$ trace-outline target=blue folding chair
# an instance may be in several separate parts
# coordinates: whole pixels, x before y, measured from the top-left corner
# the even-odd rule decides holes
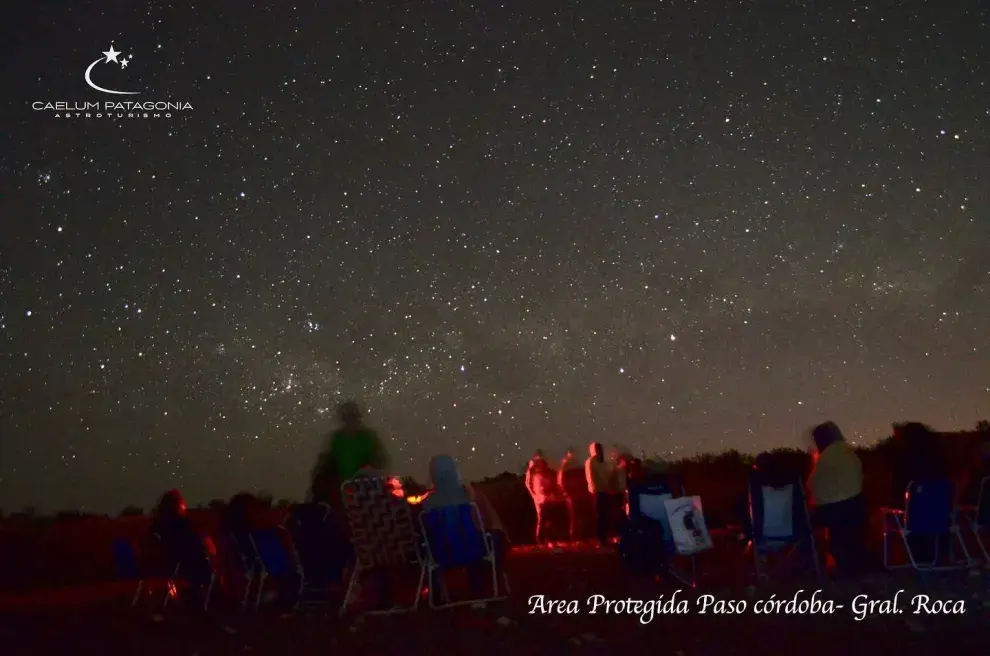
[[[776,558],[778,562],[773,568],[776,572],[803,553],[812,560],[812,568],[816,577],[820,578],[822,574],[819,558],[805,495],[801,481],[796,475],[790,483],[783,486],[767,485],[765,479],[757,472],[751,472],[748,482],[749,511],[752,533],[749,546],[753,551],[755,571],[758,579],[765,581],[772,577],[770,558]]]
[[[651,560],[650,567],[656,567],[658,573],[667,575],[686,585],[694,587],[698,584],[698,573],[697,556],[693,554],[684,556],[678,553],[666,509],[665,502],[670,499],[686,496],[684,485],[679,476],[651,476],[645,483],[631,486],[626,490],[626,509],[630,528],[644,523],[655,523],[662,531],[662,538],[656,548],[663,551]],[[626,541],[645,540],[652,541],[649,531],[635,533],[630,530],[625,537]],[[627,552],[642,551],[642,546],[630,544],[623,545],[620,540],[620,550]],[[679,558],[687,560],[688,570],[683,569],[678,563]],[[652,549],[654,545],[650,544],[647,548]]]
[[[427,552],[427,569],[431,587],[440,583],[443,603],[437,604],[435,590],[431,590],[429,601],[431,608],[438,609],[473,603],[504,600],[510,590],[507,574],[502,571],[506,595],[500,595],[498,570],[492,534],[485,531],[479,509],[474,503],[442,507],[421,512],[419,521]],[[490,565],[492,574],[492,596],[451,602],[442,578],[443,574],[448,571],[467,567],[486,562]]]
[[[137,551],[131,539],[121,538],[114,541],[112,546],[116,570],[119,580],[136,581],[136,587],[132,598],[131,607],[136,606],[142,595],[146,590],[150,590],[144,569],[140,561]],[[167,584],[162,605],[163,609],[167,605],[174,587],[174,581],[179,571],[179,565],[176,565],[171,578],[167,579]]]
[[[297,602],[301,598],[305,584],[304,572],[297,556],[291,548],[287,547],[276,529],[252,531],[250,535],[251,544],[258,556],[259,570],[255,608],[260,607],[264,591],[265,583],[268,578],[290,582],[297,577],[298,581],[298,588],[295,592]]]
[[[884,566],[888,569],[910,567],[918,571],[947,571],[972,566],[974,561],[970,556],[959,526],[955,506],[955,483],[949,479],[942,478],[925,481],[912,481],[907,485],[905,509],[884,508],[883,553]],[[898,533],[906,550],[909,562],[901,565],[892,564],[890,558],[889,534],[892,530]],[[934,542],[934,554],[931,562],[918,562],[911,544],[916,537]],[[943,538],[948,538],[948,564],[943,566],[938,565]],[[962,561],[954,559],[953,538],[962,549],[964,556]]]

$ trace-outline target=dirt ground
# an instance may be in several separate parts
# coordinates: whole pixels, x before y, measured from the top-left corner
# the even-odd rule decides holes
[[[928,576],[882,574],[849,585],[805,582],[804,600],[818,587],[823,587],[817,598],[845,605],[832,615],[759,615],[751,611],[756,601],[775,593],[779,599],[792,599],[795,585],[749,587],[742,578],[721,587],[705,580],[697,591],[663,581],[635,580],[624,573],[615,554],[578,549],[515,551],[508,559],[512,592],[508,600],[477,609],[470,606],[433,612],[424,602],[419,610],[401,615],[337,617],[336,607],[314,605],[289,614],[264,606],[258,611],[233,610],[220,604],[204,614],[173,606],[163,613],[149,604],[132,609],[127,606],[128,587],[82,588],[4,600],[0,610],[0,642],[3,654],[126,654],[188,656],[223,654],[384,654],[602,654],[670,654],[678,656],[709,654],[871,654],[883,649],[899,654],[932,654],[943,651],[959,654],[990,653],[990,596],[987,570]],[[634,615],[590,614],[584,600],[597,593],[608,599],[670,599],[674,594],[688,606],[686,614],[658,615],[645,625]],[[878,600],[891,599],[900,588],[904,615],[875,615],[857,623],[849,609],[852,598],[861,593]],[[963,601],[966,613],[953,616],[912,615],[909,599],[922,591],[933,599]],[[713,594],[716,600],[747,600],[748,611],[737,615],[699,615],[695,600],[699,594]],[[553,600],[579,600],[582,606],[577,614],[529,614],[528,600],[537,594]],[[703,570],[711,572],[713,562],[703,563]]]

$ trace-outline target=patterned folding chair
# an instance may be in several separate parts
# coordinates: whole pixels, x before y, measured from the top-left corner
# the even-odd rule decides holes
[[[947,571],[972,566],[974,562],[970,555],[959,526],[955,506],[955,484],[951,480],[943,478],[927,481],[911,481],[907,487],[905,509],[882,508],[884,521],[883,540],[883,558],[886,569],[896,569],[910,567],[918,571]],[[905,564],[895,565],[891,563],[888,535],[892,532],[899,534],[906,550],[909,562]],[[934,556],[930,562],[918,562],[912,547],[912,536],[934,541]],[[948,564],[943,566],[938,565],[943,538],[948,538]],[[953,544],[959,544],[965,557],[961,561],[954,558]]]
[[[266,581],[270,578],[286,583],[294,583],[298,580],[298,590],[294,591],[296,600],[301,599],[305,583],[305,579],[303,569],[296,553],[284,543],[282,537],[277,529],[265,529],[251,532],[250,536],[251,544],[258,557],[259,570],[255,608],[260,607],[263,597]]]
[[[791,559],[805,555],[811,559],[811,568],[818,579],[822,574],[819,557],[804,492],[800,479],[796,476],[790,484],[778,487],[767,485],[757,471],[749,476],[748,489],[749,508],[752,531],[750,546],[753,552],[756,575],[759,580],[766,581],[771,578],[770,559],[777,559],[775,570],[780,571]]]
[[[411,565],[419,566],[419,580],[413,604],[407,607],[398,606],[374,613],[385,614],[415,610],[418,606],[426,575],[426,562],[423,556],[420,539],[408,503],[392,495],[387,478],[359,476],[342,484],[341,490],[345,514],[355,555],[355,563],[340,611],[343,616],[357,595],[360,577],[371,570],[381,568],[395,568]]]
[[[446,506],[422,512],[419,517],[422,534],[427,548],[428,579],[433,587],[435,581],[442,583],[441,578],[444,572],[486,563],[490,566],[492,575],[492,596],[454,602],[450,602],[445,585],[441,587],[443,603],[436,603],[436,590],[431,590],[429,601],[431,608],[438,609],[467,604],[503,600],[506,595],[500,595],[498,569],[492,535],[484,530],[481,514],[476,504],[471,503],[455,506]],[[507,594],[509,590],[507,574],[503,571],[504,589]]]
[[[125,538],[114,540],[113,547],[114,560],[118,578],[127,581],[134,581],[136,585],[131,603],[132,607],[136,606],[143,593],[151,589],[137,551],[132,541]],[[171,577],[167,581],[162,603],[163,608],[167,605],[173,589],[175,580],[179,572],[179,566],[176,565]]]

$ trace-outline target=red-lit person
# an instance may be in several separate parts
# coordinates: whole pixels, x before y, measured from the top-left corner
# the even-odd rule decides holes
[[[569,538],[572,542],[578,539],[581,534],[580,528],[586,524],[582,521],[590,512],[590,502],[583,464],[576,455],[573,448],[568,448],[558,470],[558,486],[565,501],[569,517]]]
[[[546,542],[546,523],[547,511],[551,503],[557,500],[555,496],[555,485],[556,481],[552,470],[545,458],[542,450],[537,450],[528,464],[525,476],[525,486],[533,501],[536,512],[536,521],[535,540],[538,545]]]
[[[152,519],[151,532],[153,537],[159,540],[169,560],[169,569],[178,565],[179,576],[189,582],[189,602],[198,606],[202,606],[213,572],[206,545],[203,539],[193,528],[187,516],[187,505],[179,490],[173,489],[163,495],[158,504]]]
[[[613,473],[611,465],[606,459],[602,444],[595,442],[589,446],[589,457],[585,464],[585,473],[588,489],[594,499],[597,537],[601,546],[606,548],[609,538],[609,520],[610,504],[613,488]]]

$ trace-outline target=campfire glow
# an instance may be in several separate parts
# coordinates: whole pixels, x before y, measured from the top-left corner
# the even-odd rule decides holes
[[[391,489],[391,493],[397,498],[404,498],[410,505],[420,505],[429,495],[428,491],[420,495],[406,495],[401,483],[401,480],[396,477],[389,478],[389,486]]]

